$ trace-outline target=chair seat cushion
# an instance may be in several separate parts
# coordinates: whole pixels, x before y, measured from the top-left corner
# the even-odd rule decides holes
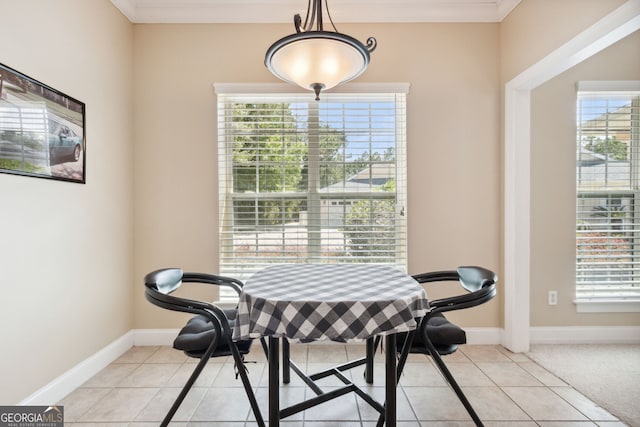
[[[454,353],[457,349],[457,344],[466,344],[466,334],[464,330],[447,320],[442,313],[436,313],[426,319],[426,325],[420,325],[420,329],[414,334],[411,350],[412,353],[423,353],[428,354],[429,352],[421,334],[422,328],[426,328],[427,335],[439,354],[444,355]],[[402,337],[400,342],[404,342],[404,337]]]
[[[438,344],[442,345],[461,344],[466,344],[466,334],[464,330],[447,320],[442,313],[436,313],[428,319],[426,329],[429,338],[434,345]]]
[[[218,339],[218,333],[212,322],[206,317],[202,315],[196,315],[188,321],[186,325],[181,330],[173,343],[173,348],[184,351],[188,355],[192,357],[201,357],[214,339],[218,341],[212,357],[231,355],[231,351],[225,339]],[[239,341],[235,343],[241,354],[248,354],[252,342],[250,341]],[[233,328],[233,321],[230,321],[230,327]],[[235,317],[235,313],[230,313]]]

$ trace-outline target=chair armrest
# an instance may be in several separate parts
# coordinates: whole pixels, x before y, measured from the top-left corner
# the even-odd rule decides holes
[[[429,272],[417,274],[412,276],[418,283],[424,283],[446,281],[455,281],[460,280],[457,271],[453,270],[446,270],[444,271],[439,271]]]
[[[474,266],[463,266],[453,270],[431,272],[414,275],[413,278],[420,283],[448,281],[458,281],[460,284],[468,293],[429,301],[432,313],[449,311],[473,307],[488,301],[494,297],[496,293],[495,285],[498,278],[495,273],[485,268]]]
[[[210,274],[202,273],[185,272],[183,275],[183,282],[193,282],[210,284],[232,288],[240,296],[244,284],[240,281],[236,279],[228,277]]]
[[[146,298],[153,304],[170,310],[204,315],[212,320],[217,319],[226,333],[230,333],[229,323],[229,319],[223,309],[211,303],[170,295],[184,283],[199,283],[230,287],[240,294],[242,283],[236,279],[204,273],[184,273],[181,269],[175,268],[168,268],[151,272],[145,276]]]

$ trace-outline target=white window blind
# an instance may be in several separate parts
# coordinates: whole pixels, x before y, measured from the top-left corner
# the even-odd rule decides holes
[[[640,301],[640,148],[640,93],[635,82],[618,82],[613,85],[600,82],[583,82],[578,87],[577,114],[577,162],[576,249],[576,301]]]
[[[249,93],[222,92],[216,87],[218,93],[220,273],[245,280],[255,272],[272,263],[342,263],[363,262],[395,265],[406,270],[406,93],[325,93],[318,103],[311,94]]]

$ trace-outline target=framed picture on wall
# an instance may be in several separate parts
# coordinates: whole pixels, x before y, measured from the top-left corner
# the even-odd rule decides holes
[[[4,173],[81,183],[85,183],[86,140],[85,135],[85,104],[63,93],[25,75],[5,65],[0,64],[0,172]]]

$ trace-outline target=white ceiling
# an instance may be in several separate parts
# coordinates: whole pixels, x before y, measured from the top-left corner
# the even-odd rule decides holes
[[[307,0],[110,0],[132,23],[286,23],[293,22],[293,17],[297,12],[304,18],[307,7]],[[344,23],[421,22],[501,22],[522,0],[328,0],[329,10],[335,24]]]

